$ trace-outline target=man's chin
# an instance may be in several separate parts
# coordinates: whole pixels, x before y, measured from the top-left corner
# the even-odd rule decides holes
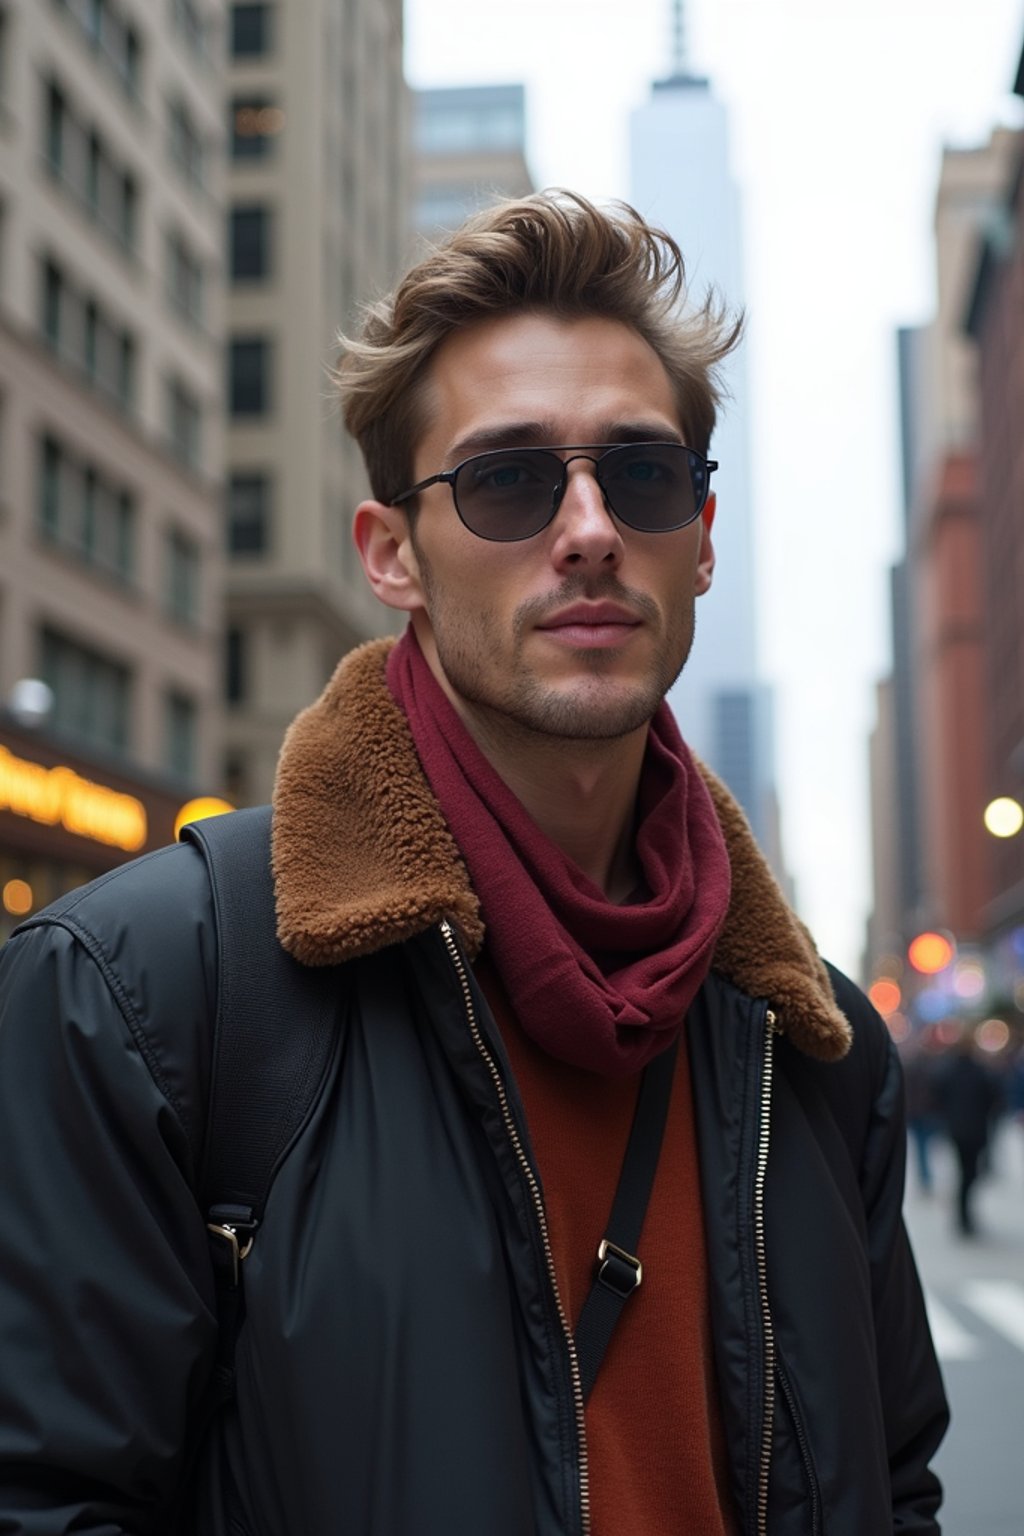
[[[647,687],[643,689],[612,685],[605,681],[597,685],[594,680],[585,685],[563,690],[551,689],[522,701],[512,712],[521,724],[539,734],[564,740],[593,741],[622,739],[647,726],[658,708],[664,694]]]

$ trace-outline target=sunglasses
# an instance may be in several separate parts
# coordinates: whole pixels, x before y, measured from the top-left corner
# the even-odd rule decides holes
[[[500,449],[474,455],[448,471],[433,475],[392,499],[390,504],[396,507],[435,483],[449,484],[460,520],[474,534],[489,541],[514,542],[531,538],[548,526],[557,514],[567,488],[569,464],[580,458],[589,460],[609,511],[622,523],[638,532],[655,533],[679,530],[696,520],[707,501],[711,474],[719,465],[692,449],[673,442],[648,442],[609,446],[594,445]]]

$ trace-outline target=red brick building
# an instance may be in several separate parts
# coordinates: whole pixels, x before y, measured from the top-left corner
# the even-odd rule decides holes
[[[981,240],[966,326],[977,347],[979,407],[978,466],[979,525],[982,535],[982,580],[987,649],[985,732],[987,782],[985,800],[1005,794],[1024,802],[1024,133],[1017,135],[1015,161],[1007,192]],[[1024,833],[1005,840],[988,840],[992,896],[986,915],[987,938],[995,942],[1024,927]],[[1024,97],[1024,52],[1014,88]]]

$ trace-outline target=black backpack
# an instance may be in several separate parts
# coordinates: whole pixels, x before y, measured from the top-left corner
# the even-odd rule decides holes
[[[208,869],[217,931],[217,1002],[207,1119],[197,1194],[206,1218],[218,1290],[219,1344],[213,1411],[232,1394],[235,1344],[242,1314],[242,1265],[257,1232],[277,1169],[315,1107],[327,1073],[335,1037],[338,998],[344,967],[309,968],[299,964],[279,945],[276,930],[270,843],[271,807],[263,806],[188,824],[181,835],[201,851]]]

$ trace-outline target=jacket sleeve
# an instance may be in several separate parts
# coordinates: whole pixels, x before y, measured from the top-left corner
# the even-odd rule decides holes
[[[918,1536],[938,1536],[937,1510],[941,1501],[941,1485],[929,1466],[948,1426],[948,1407],[926,1316],[922,1291],[902,1215],[906,1145],[905,1113],[901,1066],[889,1033],[860,991],[844,978],[834,975],[838,1000],[852,1020],[856,1032],[870,1041],[866,1063],[872,1079],[873,1106],[861,1164],[861,1184],[867,1220],[879,1381],[884,1414],[892,1493],[893,1531]]]
[[[160,1058],[148,1050],[137,1012],[139,988],[126,990],[104,949],[72,925],[44,922],[14,936],[0,955],[0,1530],[6,1536],[57,1536],[63,1532],[148,1535],[166,1530],[182,1473],[188,1428],[204,1396],[216,1340],[213,1292],[204,1223],[190,1185],[191,1151],[171,1078],[161,1081]]]

